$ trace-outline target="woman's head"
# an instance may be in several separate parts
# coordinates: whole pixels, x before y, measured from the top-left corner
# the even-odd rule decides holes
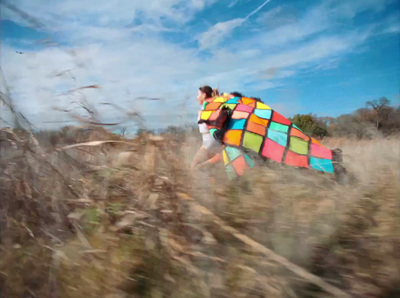
[[[213,89],[209,86],[203,86],[199,88],[197,97],[199,104],[203,104],[204,102],[207,98],[211,98],[213,95]]]

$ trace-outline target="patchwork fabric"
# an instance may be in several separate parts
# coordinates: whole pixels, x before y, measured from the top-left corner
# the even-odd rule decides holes
[[[244,134],[243,142],[242,146],[245,148],[255,151],[257,153],[260,151],[261,145],[263,141],[263,137],[260,135],[250,132],[246,131]]]
[[[247,169],[254,167],[255,165],[254,161],[246,154],[240,149],[234,147],[224,146],[223,149],[223,157],[226,168],[227,175],[230,180],[243,175]]]
[[[236,97],[229,100],[223,97],[218,97],[213,101],[205,104],[200,117],[204,122],[210,124],[215,117],[212,115],[225,107],[233,111],[226,124],[224,130],[219,131],[223,134],[222,141],[224,147],[223,152],[224,161],[228,175],[231,178],[242,175],[248,167],[254,167],[254,161],[245,153],[251,151],[256,153],[265,159],[270,159],[276,162],[297,167],[310,168],[324,172],[333,173],[334,169],[332,161],[333,156],[332,151],[322,145],[314,138],[307,136],[304,132],[285,117],[258,100],[252,98],[242,97],[243,98]]]
[[[273,160],[279,163],[283,162],[282,161],[282,158],[285,151],[285,147],[280,145],[269,139],[266,139],[264,145],[261,155],[265,157]]]
[[[251,107],[243,104],[238,104],[236,107],[235,111],[241,111],[250,113],[253,112],[254,108]]]
[[[298,129],[295,128],[293,124],[293,126],[291,130],[290,135],[293,136],[300,138],[308,142],[310,138]]]
[[[287,143],[287,139],[288,137],[286,133],[281,132],[272,130],[268,130],[268,134],[267,135],[270,140],[272,140],[282,146],[286,147]]]
[[[243,132],[242,130],[235,130],[229,129],[224,135],[223,139],[223,143],[227,145],[238,146],[240,146],[241,140],[241,139]]]
[[[257,134],[264,137],[266,132],[266,127],[260,124],[256,123],[252,121],[248,121],[247,125],[246,130]]]
[[[310,166],[314,169],[321,171],[332,173],[334,173],[334,169],[333,167],[332,160],[330,159],[324,159],[313,157],[311,157],[310,160]]]
[[[255,109],[254,112],[255,115],[261,118],[266,119],[270,119],[271,115],[271,110],[261,109]]]
[[[268,123],[268,120],[266,119],[261,118],[253,114],[251,114],[250,117],[250,121],[264,126],[267,127]]]
[[[228,123],[228,129],[240,129],[240,130],[244,129],[246,123],[246,119],[230,119]]]
[[[305,141],[296,137],[290,137],[290,142],[289,149],[294,152],[300,154],[306,155],[308,152],[308,142]]]
[[[287,132],[289,128],[289,126],[285,125],[275,122],[271,122],[271,124],[269,128],[271,130],[281,131],[282,132],[287,133]]]
[[[235,110],[232,115],[232,119],[247,119],[249,117],[250,113],[246,112],[239,111]]]

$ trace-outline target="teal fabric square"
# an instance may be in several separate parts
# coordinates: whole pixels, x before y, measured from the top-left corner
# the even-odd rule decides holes
[[[289,126],[274,122],[271,122],[269,129],[270,129],[283,132],[287,133],[287,132],[289,128]]]
[[[212,129],[209,129],[209,131],[212,137],[213,136],[215,139],[214,133],[218,130],[214,128],[210,128]]]
[[[297,125],[293,124],[291,125],[296,128],[301,131],[302,131]]]
[[[246,154],[245,153],[245,158],[247,163],[250,168],[253,168],[255,166],[255,162]]]
[[[226,147],[225,150],[227,153],[229,160],[232,161],[242,154],[240,150],[234,147]]]
[[[286,147],[287,142],[288,134],[283,132],[271,130],[269,128],[268,131],[267,137],[280,145]]]
[[[334,172],[332,161],[328,159],[324,159],[313,157],[311,157],[310,160],[310,166],[315,169],[320,171],[332,173]]]

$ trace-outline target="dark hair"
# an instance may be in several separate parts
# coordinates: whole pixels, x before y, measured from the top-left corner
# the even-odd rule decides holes
[[[206,97],[207,98],[214,97],[212,96],[213,94],[213,89],[209,86],[206,85],[199,88],[199,90],[203,93],[205,93]]]
[[[231,92],[230,94],[236,97],[243,97],[243,95],[241,93],[237,92]]]

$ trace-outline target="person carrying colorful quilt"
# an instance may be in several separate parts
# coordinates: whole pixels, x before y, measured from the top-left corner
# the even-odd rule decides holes
[[[243,175],[247,168],[253,167],[255,163],[250,156],[255,154],[265,160],[269,159],[279,163],[294,167],[314,169],[323,172],[335,174],[339,181],[347,171],[341,164],[341,149],[331,150],[325,147],[316,139],[307,135],[298,127],[289,120],[263,103],[260,99],[246,97],[234,93],[229,96],[207,97],[203,102],[203,109],[200,114],[198,124],[206,124],[210,134],[223,145],[223,158],[228,176],[231,179]]]
[[[221,152],[222,148],[221,144],[211,135],[207,123],[198,123],[199,130],[202,135],[202,146],[198,150],[193,159],[191,163],[191,169],[204,167],[209,164],[213,164],[218,162],[222,160]],[[204,105],[213,101],[214,90],[209,86],[203,86],[199,88],[197,96],[198,103],[204,107]],[[200,110],[197,121],[199,121],[202,110]]]

